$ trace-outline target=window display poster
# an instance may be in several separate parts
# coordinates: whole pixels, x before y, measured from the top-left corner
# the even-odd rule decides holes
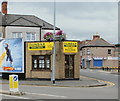
[[[23,43],[22,38],[15,38],[13,39],[1,39],[0,42],[0,72],[7,72],[16,73],[20,73],[24,72],[23,59],[24,54],[23,47]]]

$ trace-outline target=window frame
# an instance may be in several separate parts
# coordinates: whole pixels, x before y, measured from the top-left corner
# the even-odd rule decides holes
[[[17,38],[22,38],[22,32],[12,32],[12,38]],[[19,34],[21,34],[21,36],[19,37]],[[16,37],[14,37],[14,36],[15,36]]]
[[[51,55],[32,55],[32,70],[51,70]],[[38,61],[37,62],[36,64],[37,66],[38,67],[34,68],[35,63],[34,65],[34,60]],[[49,63],[48,63],[47,64],[47,60],[49,60]],[[43,59],[41,58],[40,60],[40,57],[43,57]],[[48,66],[48,65],[49,64],[49,69],[47,66]],[[40,61],[41,61],[41,62],[40,63]],[[40,66],[41,66],[41,67],[40,68]]]
[[[4,33],[0,32],[1,36],[0,38],[3,38],[3,34]]]
[[[108,49],[108,54],[111,55],[112,54],[112,50],[110,49]]]
[[[34,32],[26,32],[26,40],[29,41],[36,41],[36,33]],[[29,38],[31,39],[28,39],[28,35],[29,33]],[[33,36],[34,34],[34,38],[33,40]]]
[[[87,49],[87,55],[90,55],[90,49]]]

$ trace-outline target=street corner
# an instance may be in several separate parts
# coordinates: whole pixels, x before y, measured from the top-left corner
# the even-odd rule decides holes
[[[98,87],[103,86],[101,87],[114,86],[115,84],[115,83],[107,81],[97,79],[89,77],[83,76],[79,76],[82,78],[89,80],[93,80],[99,82],[95,84],[90,84],[85,87]]]

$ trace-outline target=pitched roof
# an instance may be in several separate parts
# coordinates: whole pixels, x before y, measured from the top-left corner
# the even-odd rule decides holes
[[[0,12],[0,17],[2,17],[2,21],[1,20],[0,18],[0,22],[2,22],[2,26],[3,25],[10,26],[14,26],[12,25],[17,26],[30,26],[37,27],[38,26],[39,27],[40,26],[44,29],[51,29],[52,30],[53,29],[53,25],[37,17],[33,15],[22,15],[10,14],[2,15]],[[57,27],[55,28],[59,30],[61,28],[57,28]]]
[[[103,39],[101,38],[97,38],[99,39],[95,39],[89,42],[82,47],[114,47],[115,45],[109,43]]]

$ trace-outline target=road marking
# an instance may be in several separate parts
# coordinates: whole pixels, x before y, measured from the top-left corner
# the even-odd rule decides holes
[[[114,86],[116,84],[108,81],[105,81],[93,78],[84,76],[79,76],[82,77],[87,78],[93,80],[98,80],[96,81],[107,83],[107,85],[103,87]]]
[[[66,98],[66,96],[53,95],[49,94],[40,94],[34,93],[24,92],[27,94],[40,95],[44,96],[57,97]]]
[[[10,95],[2,94],[0,94],[1,95],[11,97],[22,99],[32,99],[30,98],[22,97]]]
[[[39,95],[48,96],[56,97],[60,97],[67,98],[65,96],[61,96],[48,94],[40,94],[34,93],[24,92],[27,94]]]

